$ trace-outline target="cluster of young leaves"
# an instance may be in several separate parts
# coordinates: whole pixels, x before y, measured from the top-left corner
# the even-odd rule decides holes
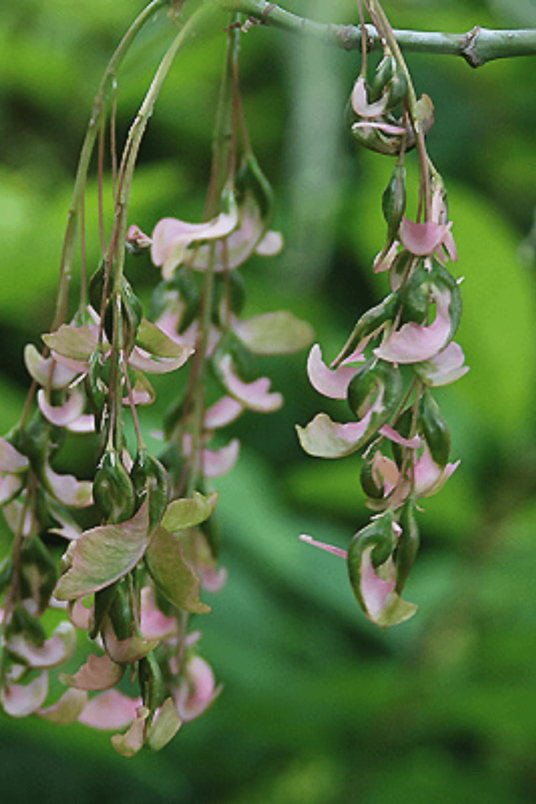
[[[364,3],[384,43],[384,56],[368,81],[366,58],[351,95],[352,132],[362,146],[398,159],[381,202],[388,229],[385,245],[373,264],[374,272],[389,271],[390,292],[383,301],[360,317],[342,350],[329,367],[324,364],[319,344],[309,354],[308,373],[313,388],[330,399],[346,399],[355,422],[340,424],[321,412],[305,427],[296,428],[303,449],[313,456],[334,459],[357,453],[362,454],[361,485],[367,497],[367,506],[378,513],[353,537],[348,552],[319,543],[304,535],[303,539],[346,558],[353,591],[367,618],[384,628],[411,618],[417,607],[400,598],[419,547],[419,534],[415,515],[418,500],[437,492],[459,465],[450,461],[450,432],[432,395],[432,388],[450,383],[467,373],[462,349],[453,339],[460,321],[461,301],[458,283],[446,268],[448,260],[458,258],[449,220],[444,184],[426,152],[425,137],[433,119],[433,106],[427,95],[417,100],[406,66],[379,3]],[[419,215],[423,220],[411,221],[406,215],[406,152],[417,145],[421,175]]]
[[[199,596],[202,589],[217,593],[226,581],[226,570],[218,565],[218,534],[212,517],[218,499],[209,482],[231,470],[239,455],[238,439],[213,449],[212,438],[246,409],[268,413],[281,407],[282,395],[271,391],[269,378],[250,379],[252,357],[296,351],[311,343],[311,327],[284,311],[241,320],[246,288],[237,270],[255,253],[268,256],[281,250],[283,238],[269,230],[273,208],[271,191],[244,133],[243,156],[238,158],[236,128],[246,123],[228,111],[239,106],[236,48],[231,48],[223,82],[223,121],[233,129],[233,147],[222,156],[217,150],[208,204],[217,209],[214,218],[196,225],[168,217],[157,223],[150,238],[134,225],[126,229],[129,193],[137,150],[135,123],[127,139],[119,170],[112,156],[115,217],[107,245],[100,225],[102,261],[87,284],[83,236],[81,291],[77,311],[69,324],[65,321],[75,235],[72,219],[84,216],[83,195],[89,161],[85,150],[95,121],[88,130],[66,236],[55,321],[51,331],[43,335],[44,351],[28,344],[24,358],[33,382],[19,425],[0,442],[0,501],[13,537],[12,554],[3,562],[0,580],[4,598],[0,652],[0,699],[5,712],[17,718],[33,714],[61,724],[79,721],[93,727],[117,730],[111,741],[119,753],[131,757],[145,745],[157,750],[169,742],[182,724],[203,714],[220,692],[210,665],[197,653],[200,631],[188,629],[191,616],[211,611]],[[188,364],[191,368],[182,393],[165,416],[161,436],[168,443],[159,459],[144,445],[138,409],[155,401],[155,392],[146,374],[169,374]],[[98,459],[90,481],[54,472],[55,454],[67,433],[87,434],[97,443]],[[124,273],[125,249],[138,254],[149,249],[155,266],[162,268],[163,280],[154,294],[151,320],[144,317],[141,303]],[[59,675],[69,690],[50,703],[48,671],[68,662],[74,654],[78,632],[84,632],[98,648],[75,673]],[[184,24],[159,68],[141,110],[155,104],[156,93],[194,15]],[[50,636],[41,618],[50,607],[62,609],[67,616]],[[123,408],[130,408],[136,436],[136,450],[128,447]],[[58,536],[69,541],[58,572],[51,542]],[[99,144],[99,185],[102,181],[105,120],[102,116]],[[83,519],[76,513],[81,507],[90,509]],[[239,33],[231,28],[230,44]],[[224,188],[217,189],[224,171]]]

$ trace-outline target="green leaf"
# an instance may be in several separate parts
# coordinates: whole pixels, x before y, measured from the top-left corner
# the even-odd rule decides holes
[[[100,526],[85,532],[74,544],[71,556],[72,562],[71,566],[61,578],[56,586],[54,593],[58,600],[73,600],[104,588],[125,575],[137,565],[145,553],[151,537],[148,524],[148,505],[146,501],[132,519],[119,524]]]
[[[98,338],[96,330],[87,326],[76,327],[63,324],[58,330],[52,333],[47,333],[42,335],[43,340],[48,347],[63,356],[77,360],[88,360],[97,349],[98,343]]]
[[[314,336],[314,331],[310,324],[295,317],[291,312],[283,310],[259,315],[237,323],[234,329],[241,341],[255,354],[266,355],[290,353],[304,349],[310,345]]]
[[[156,717],[149,731],[148,738],[148,745],[152,750],[157,751],[161,750],[165,745],[171,741],[179,729],[182,723],[177,711],[173,698],[170,697],[166,699]]]
[[[36,714],[41,718],[58,725],[67,725],[75,722],[87,704],[88,697],[86,691],[73,688],[69,688],[56,703],[44,709],[37,710]]]
[[[201,585],[200,581],[190,568],[185,559],[181,540],[160,525],[155,531],[146,555],[146,560],[149,571],[159,589],[172,604],[178,608],[194,613],[206,613],[210,611],[210,607],[200,601],[199,596]]]
[[[178,358],[183,357],[185,362],[192,352],[191,348],[177,342],[173,340],[156,325],[143,318],[140,323],[137,332],[136,341],[137,345],[151,354],[157,357],[166,358]]]
[[[163,528],[173,533],[197,526],[209,518],[215,509],[218,497],[218,493],[214,493],[206,497],[198,492],[194,492],[193,498],[184,498],[171,502],[167,508],[162,521]]]

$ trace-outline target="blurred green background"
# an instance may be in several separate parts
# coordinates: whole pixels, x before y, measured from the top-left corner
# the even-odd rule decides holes
[[[459,804],[526,804],[536,801],[536,597],[535,264],[525,243],[536,205],[536,59],[503,60],[473,72],[460,58],[408,55],[418,91],[431,95],[437,112],[428,147],[446,181],[460,260],[454,272],[463,277],[464,319],[458,336],[472,370],[462,381],[437,393],[453,433],[453,456],[463,462],[443,492],[426,502],[421,518],[422,549],[404,596],[421,607],[415,619],[383,635],[365,620],[354,601],[343,562],[299,543],[299,532],[344,546],[368,517],[358,487],[359,459],[321,462],[301,454],[292,429],[322,409],[322,399],[309,388],[304,372],[305,354],[261,362],[288,401],[282,411],[267,417],[249,414],[234,429],[248,444],[235,471],[218,482],[228,584],[203,622],[203,650],[226,689],[209,714],[185,728],[165,751],[125,760],[114,753],[107,736],[79,726],[57,728],[34,719],[13,722],[0,715],[0,794],[3,802],[154,804]],[[393,165],[389,159],[354,149],[343,126],[344,106],[359,68],[359,58],[267,28],[253,28],[242,40],[244,102],[258,158],[277,192],[277,224],[287,239],[286,253],[275,259],[254,262],[243,271],[250,287],[247,314],[286,307],[312,322],[325,354],[332,358],[359,314],[385,293],[385,278],[371,276],[369,264],[384,242],[381,195]],[[37,343],[50,325],[64,225],[79,149],[100,75],[119,38],[142,5],[138,0],[1,0],[0,7],[0,423],[3,433],[17,421],[28,383],[21,357],[25,342]],[[213,118],[225,42],[221,14],[180,55],[146,134],[134,187],[131,220],[149,232],[163,214],[199,220],[208,176]],[[536,27],[535,0],[385,0],[394,27],[465,32],[474,27]],[[147,28],[120,75],[118,133],[123,138],[171,33],[164,13]],[[288,0],[286,8],[323,21],[355,22],[354,0]],[[128,273],[145,300],[159,277],[147,259],[129,262]],[[146,432],[158,425],[158,406],[143,413]],[[88,199],[89,235],[95,236],[94,200]]]

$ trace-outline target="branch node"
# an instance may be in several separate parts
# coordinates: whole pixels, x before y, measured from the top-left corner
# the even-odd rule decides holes
[[[356,49],[356,42],[361,42],[361,26],[347,25],[336,25],[334,32],[334,37],[339,47],[348,52]],[[367,53],[372,51],[374,46],[374,40],[369,31],[367,26],[365,26],[366,40],[366,45]]]
[[[261,24],[265,24],[267,23],[267,19],[270,13],[276,8],[276,4],[274,3],[269,3],[268,5],[262,13],[261,18]]]
[[[462,39],[462,43],[461,54],[468,64],[473,68],[477,68],[483,66],[485,62],[476,54],[476,45],[480,34],[482,30],[480,26],[475,26],[472,30],[465,34]]]

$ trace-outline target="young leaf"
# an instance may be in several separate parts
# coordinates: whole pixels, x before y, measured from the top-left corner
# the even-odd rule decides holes
[[[194,613],[206,613],[210,611],[210,607],[203,603],[199,598],[201,583],[185,561],[181,540],[160,525],[155,531],[146,555],[146,560],[149,571],[159,589],[172,604],[178,608]]]
[[[243,321],[238,321],[234,328],[236,333],[242,342],[255,354],[266,355],[291,353],[309,347],[314,335],[312,328],[308,323],[297,318],[291,312],[283,310],[259,315]]]
[[[100,526],[85,532],[76,542],[71,555],[72,565],[60,579],[54,593],[58,600],[73,600],[104,588],[125,575],[136,566],[145,553],[151,537],[148,520],[148,505],[146,501],[133,518],[120,524]]]
[[[162,521],[162,526],[173,534],[183,530],[194,527],[200,524],[210,517],[215,508],[218,497],[216,493],[206,497],[202,495],[198,492],[194,492],[193,498],[185,498],[173,501],[167,508]]]

